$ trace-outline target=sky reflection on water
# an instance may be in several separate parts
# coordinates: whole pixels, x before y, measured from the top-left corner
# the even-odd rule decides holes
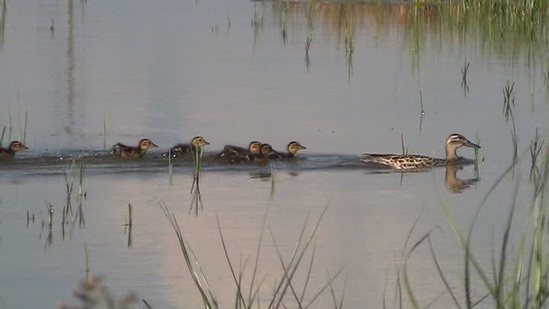
[[[459,287],[463,253],[444,216],[446,209],[465,230],[480,202],[512,160],[511,124],[502,114],[502,90],[507,81],[515,81],[513,110],[521,156],[515,175],[505,178],[489,199],[476,227],[479,255],[490,262],[490,249],[505,222],[513,188],[519,184],[520,201],[528,205],[530,197],[528,148],[537,128],[544,138],[547,115],[547,88],[543,82],[545,44],[529,54],[523,41],[515,41],[517,48],[485,38],[482,28],[462,31],[429,19],[413,27],[407,7],[355,6],[344,12],[353,18],[354,34],[352,60],[346,49],[341,7],[318,2],[309,21],[304,6],[290,3],[284,9],[270,2],[216,1],[146,3],[141,1],[41,2],[11,2],[4,39],[0,51],[0,126],[10,126],[14,138],[23,131],[25,111],[29,113],[25,143],[31,148],[12,163],[0,165],[0,302],[7,307],[54,308],[59,301],[68,301],[78,281],[85,277],[85,247],[89,249],[92,274],[101,274],[117,296],[133,290],[156,307],[195,307],[201,303],[185,265],[174,235],[157,203],[162,199],[176,215],[220,300],[225,304],[234,300],[234,289],[219,238],[218,218],[234,264],[254,256],[264,216],[284,257],[288,258],[309,215],[309,229],[328,203],[328,209],[316,236],[315,284],[317,289],[342,267],[342,275],[335,283],[336,294],[345,290],[345,304],[352,308],[382,302],[382,294],[391,297],[406,238],[418,218],[412,237],[415,241],[430,230],[442,266],[451,274],[453,286]],[[246,144],[255,138],[281,149],[292,139],[307,145],[302,166],[276,165],[275,194],[272,185],[269,168],[204,165],[201,186],[204,209],[197,215],[190,213],[192,168],[175,161],[174,178],[170,186],[166,160],[156,155],[174,145],[200,134],[212,144],[206,149],[214,154],[225,144]],[[448,189],[448,177],[454,173],[441,168],[422,173],[386,173],[363,167],[357,160],[363,152],[402,153],[401,136],[408,152],[442,157],[446,137],[456,131],[481,144],[478,180],[460,190]],[[63,235],[59,215],[65,200],[65,175],[72,161],[58,161],[59,157],[102,151],[117,142],[134,144],[145,135],[161,147],[140,163],[120,163],[112,160],[87,162],[84,179],[86,224]],[[415,251],[409,269],[426,304],[442,291],[428,249]],[[265,299],[281,272],[274,241],[266,236],[261,258],[262,295]],[[41,223],[47,204],[55,205],[56,215],[51,234]],[[460,179],[477,179],[472,165],[455,172]],[[128,203],[134,206],[132,241],[128,247]],[[461,69],[469,62],[468,93],[463,92]],[[26,227],[26,211],[36,216],[36,222]],[[305,57],[305,42],[311,37],[308,66]],[[71,173],[77,186],[79,160]],[[474,153],[464,150],[459,154],[472,158]],[[332,307],[329,297],[318,303]],[[451,302],[445,296],[437,305]],[[519,225],[517,235],[527,227]]]

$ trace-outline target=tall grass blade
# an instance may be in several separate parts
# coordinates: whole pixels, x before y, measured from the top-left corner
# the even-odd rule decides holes
[[[8,11],[7,4],[7,0],[1,0],[1,4],[0,9],[1,10],[0,15],[0,44],[3,44],[4,40],[5,31],[6,27],[6,20]]]
[[[25,144],[26,140],[26,136],[28,120],[28,111],[25,111],[24,125],[23,130],[22,142]]]
[[[434,262],[437,269],[437,271],[446,289],[446,290],[451,297],[453,301],[457,308],[461,308],[461,306],[456,296],[453,292],[451,287],[439,263],[434,250],[432,242],[430,237],[427,237],[427,241],[429,246],[430,252]]]
[[[225,240],[223,235],[218,217],[216,215],[216,220],[218,227],[219,233],[225,256],[227,262],[232,275],[234,281],[237,287],[237,297],[245,308],[249,308],[248,307],[244,301],[244,298],[242,294],[241,286],[238,279],[237,278],[235,271],[229,256]]]
[[[343,291],[339,303],[335,294],[335,291],[332,284],[330,284],[330,292],[332,296],[332,299],[334,303],[334,308],[337,309],[342,309],[343,307],[345,292],[345,288],[343,288]],[[346,280],[344,286],[346,286],[346,282],[347,284]],[[329,275],[328,276],[329,278]]]
[[[107,120],[105,117],[103,120],[103,149],[106,150],[107,148]]]
[[[289,287],[295,299],[299,304],[299,298],[297,293],[291,283],[294,276],[304,256],[312,242],[320,225],[320,223],[327,210],[328,204],[327,204],[316,223],[307,241],[304,243],[303,248],[300,249],[300,244],[304,235],[306,224],[305,224],[289,263],[286,265],[283,260],[274,236],[271,229],[270,231],[280,262],[284,272],[284,276],[277,290],[278,300],[273,308],[279,308]]]
[[[2,132],[0,136],[0,146],[1,148],[2,144],[4,137],[6,129],[6,126],[4,126],[2,130]]]
[[[201,295],[205,308],[210,309],[218,308],[217,302],[210,289],[206,279],[201,269],[197,260],[184,238],[176,218],[169,210],[167,205],[162,201],[157,201],[160,207],[170,222],[175,232],[182,252],[188,269],[198,290]],[[193,265],[197,264],[198,270]]]
[[[268,212],[266,212],[264,217],[256,250],[256,255],[255,260],[254,267],[251,279],[250,288],[248,295],[248,304],[252,304],[258,292],[260,284],[259,285],[257,289],[252,294],[253,288],[254,290],[254,285],[257,274],[258,269],[261,246],[263,239],[266,223]]]

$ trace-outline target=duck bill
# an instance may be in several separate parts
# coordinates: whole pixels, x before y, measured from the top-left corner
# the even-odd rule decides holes
[[[151,142],[150,148],[158,148],[159,146]]]
[[[473,148],[478,149],[482,148],[477,144],[471,142],[467,140],[467,142],[468,143],[464,144],[464,146]]]
[[[299,149],[303,150],[308,148],[300,144],[299,147]]]

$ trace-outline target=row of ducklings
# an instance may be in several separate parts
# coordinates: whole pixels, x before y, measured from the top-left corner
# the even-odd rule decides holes
[[[430,157],[421,155],[399,154],[376,154],[368,153],[360,160],[366,163],[372,163],[389,167],[393,169],[403,170],[427,168],[437,166],[467,164],[475,161],[459,157],[456,152],[459,147],[468,147],[480,150],[480,146],[470,141],[461,134],[454,133],[448,137],[445,144],[446,156],[444,159]],[[265,162],[271,159],[291,159],[297,156],[297,152],[307,148],[294,140],[287,145],[287,153],[281,153],[273,149],[271,145],[256,141],[252,141],[247,148],[230,145],[225,145],[223,149],[217,156],[222,162],[233,164],[245,161]],[[113,146],[110,154],[117,157],[126,158],[140,158],[144,156],[148,149],[159,147],[147,138],[143,138],[136,147],[118,143]],[[210,145],[203,137],[197,136],[191,140],[190,144],[178,144],[171,148],[167,155],[175,157],[189,153],[195,153],[204,146]],[[0,148],[0,159],[5,158],[12,158],[17,151],[28,149],[24,144],[18,141],[12,141],[7,149]]]
[[[265,162],[271,159],[291,159],[297,157],[299,151],[307,148],[296,141],[290,142],[287,146],[287,153],[277,152],[270,144],[262,143],[258,141],[252,141],[247,148],[233,145],[225,145],[222,151],[215,156],[223,162],[233,164],[248,161]],[[140,140],[138,146],[129,146],[119,143],[115,144],[110,152],[112,156],[123,158],[139,158],[144,156],[148,149],[159,147],[151,139],[145,138]],[[210,144],[202,136],[197,136],[192,139],[190,143],[186,144],[184,143],[173,146],[166,155],[176,157],[195,152],[205,146]]]
[[[243,161],[265,161],[269,159],[289,159],[297,157],[297,152],[307,148],[296,141],[290,142],[287,147],[287,153],[279,152],[273,149],[271,145],[257,141],[252,141],[247,148],[231,145],[225,145],[222,151],[216,155],[220,159],[228,163],[237,163]],[[113,145],[110,154],[115,157],[124,158],[140,158],[144,156],[149,149],[159,147],[151,139],[145,138],[140,140],[137,146],[130,146],[120,143]],[[190,153],[203,147],[210,144],[202,136],[197,136],[188,144],[181,143],[174,146],[169,150],[168,155],[175,157]],[[7,148],[0,148],[0,158],[13,158],[16,152],[28,149],[28,147],[19,141],[12,141]]]

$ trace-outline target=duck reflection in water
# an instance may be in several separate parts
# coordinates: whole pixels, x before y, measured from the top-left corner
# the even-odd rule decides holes
[[[450,164],[451,165],[446,165],[445,170],[446,168],[445,175],[445,184],[448,190],[453,193],[462,193],[463,191],[479,181],[478,170],[475,169],[475,177],[473,178],[461,179],[457,177],[457,173],[458,169],[462,169],[462,166],[458,165],[454,165]]]

